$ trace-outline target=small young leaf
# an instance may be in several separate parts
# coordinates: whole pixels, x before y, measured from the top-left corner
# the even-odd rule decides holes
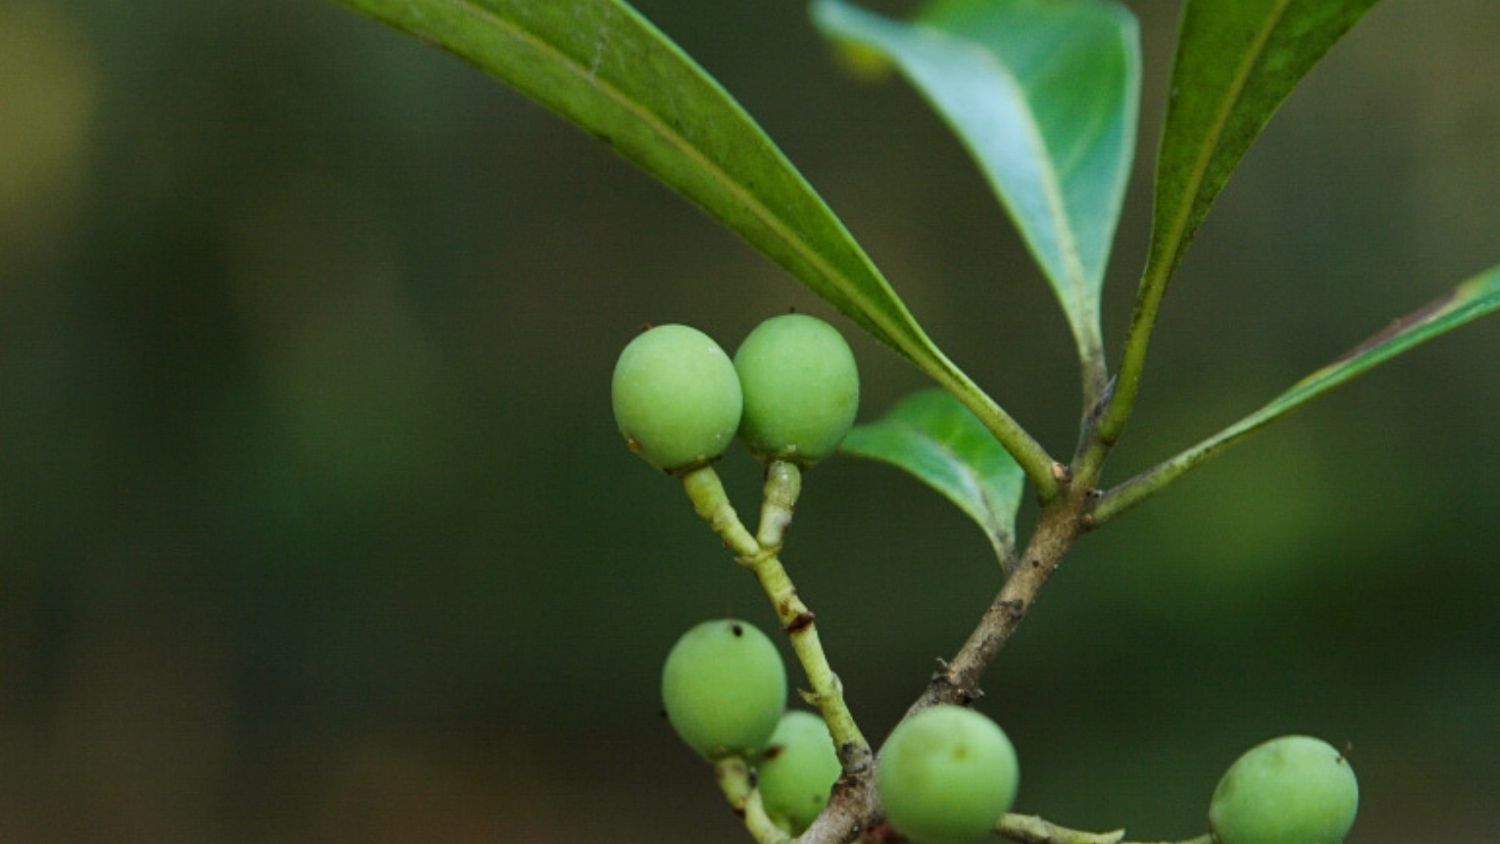
[[[1402,317],[1334,361],[1313,372],[1255,412],[1187,450],[1128,481],[1106,495],[1094,513],[1096,522],[1102,523],[1167,485],[1185,472],[1235,444],[1262,427],[1378,365],[1425,342],[1500,309],[1500,264],[1459,285],[1453,291]]]
[[[923,390],[905,397],[876,422],[855,427],[841,444],[843,453],[892,463],[936,490],[964,511],[984,530],[1001,562],[1007,560],[1014,547],[1014,518],[1021,499],[1024,475],[1012,457],[964,406],[941,390]]]
[[[1112,0],[937,0],[910,22],[895,21],[836,0],[816,0],[811,8],[815,22],[829,37],[879,51],[892,60],[950,125],[978,163],[1049,280],[1067,316],[1081,355],[1103,367],[1099,333],[1099,300],[1107,260],[1133,156],[1138,101],[1140,54],[1136,20],[1126,8]]]
[[[456,54],[576,124],[719,219],[876,337],[899,352],[979,414],[986,426],[1012,448],[1044,497],[1057,489],[1046,451],[936,347],[840,220],[744,109],[677,45],[621,0],[341,0],[344,4]]]
[[[1158,266],[1163,285],[1176,267],[1208,210],[1239,161],[1291,90],[1377,0],[1187,0],[1182,16],[1164,130],[1157,163],[1153,230],[1148,270]]]

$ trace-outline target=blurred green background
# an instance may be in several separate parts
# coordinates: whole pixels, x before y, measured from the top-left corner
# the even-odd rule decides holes
[[[785,274],[592,140],[457,61],[325,2],[0,0],[0,839],[9,842],[697,842],[746,840],[709,777],[658,716],[658,665],[680,630],[724,612],[773,625],[756,587],[695,520],[677,488],[622,448],[606,400],[614,355],[644,322],[689,321],[733,347],[760,318],[792,308],[834,316]],[[1491,319],[1405,357],[1262,434],[1079,545],[989,677],[982,708],[1010,731],[1024,761],[1020,810],[1156,839],[1201,833],[1207,797],[1224,766],[1255,741],[1296,730],[1351,744],[1365,803],[1351,842],[1493,842],[1500,833],[1500,560],[1492,536],[1500,511],[1500,320]],[[1169,295],[1136,419],[1108,474],[1115,482],[1228,423],[1389,320],[1500,258],[1500,5],[1484,0],[1382,3],[1287,104],[1220,200]],[[826,194],[944,348],[1059,454],[1072,442],[1077,389],[1066,329],[1047,288],[957,143],[904,84],[859,85],[838,74],[798,2],[641,0],[640,7],[726,83]],[[881,738],[940,657],[954,651],[999,584],[984,538],[941,498],[884,466],[835,460],[811,475],[787,556],[867,732]],[[1145,128],[1106,297],[1109,345],[1118,350],[1147,233],[1150,168],[1178,4],[1143,0]],[[923,380],[840,318],[860,357],[869,417]],[[722,467],[742,510],[756,506],[757,469],[737,452]]]

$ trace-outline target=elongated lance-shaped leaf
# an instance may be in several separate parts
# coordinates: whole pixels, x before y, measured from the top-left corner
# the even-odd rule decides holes
[[[1128,10],[1112,0],[940,0],[925,7],[910,23],[889,19],[837,0],[816,0],[811,7],[814,20],[829,37],[881,52],[893,61],[950,125],[977,162],[1051,284],[1067,316],[1082,357],[1098,379],[1105,373],[1099,327],[1099,302],[1106,265],[1133,157],[1139,94],[1140,56],[1137,22]]]
[[[1151,263],[1165,263],[1171,273],[1233,169],[1292,89],[1377,0],[1187,0],[1183,12],[1164,132],[1158,157]]]
[[[723,222],[880,340],[907,357],[976,412],[993,433],[1013,449],[1045,498],[1057,490],[1048,455],[1020,426],[939,351],[835,214],[739,104],[680,48],[622,0],[338,0],[464,58],[591,133]]]
[[[1102,522],[1149,496],[1185,472],[1228,448],[1267,424],[1286,415],[1310,401],[1378,365],[1425,342],[1500,309],[1500,264],[1457,286],[1454,290],[1397,320],[1334,361],[1306,376],[1260,409],[1204,441],[1131,480],[1107,494],[1095,510],[1095,521]]]
[[[1113,401],[1099,428],[1105,440],[1117,436],[1135,400],[1151,331],[1167,284],[1208,211],[1238,163],[1292,89],[1377,0],[1185,0],[1164,128],[1158,153],[1151,243]]]
[[[840,449],[846,454],[883,461],[899,467],[948,498],[981,527],[1003,564],[1014,549],[1014,519],[1021,500],[1024,476],[1020,468],[973,414],[948,394],[937,390],[923,390],[905,397],[876,422],[858,426],[849,433]]]

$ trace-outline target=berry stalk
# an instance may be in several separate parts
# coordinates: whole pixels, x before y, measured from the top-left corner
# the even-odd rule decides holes
[[[755,787],[749,766],[741,757],[731,756],[719,760],[715,765],[715,775],[721,789],[732,810],[744,820],[747,831],[758,844],[790,844],[793,839],[773,822],[766,812],[759,792]]]
[[[995,832],[1002,837],[1024,844],[1148,844],[1148,842],[1132,842],[1123,840],[1125,835],[1123,829],[1104,833],[1091,833],[1063,827],[1037,816],[1013,814],[1005,814],[996,826]],[[1213,844],[1209,834],[1178,842],[1159,842],[1159,844]]]
[[[763,548],[779,551],[782,545],[785,531],[792,521],[795,505],[801,490],[801,470],[793,463],[783,460],[774,460],[767,466],[760,520],[758,527],[756,539]]]
[[[739,564],[751,570],[768,596],[812,689],[808,701],[820,711],[834,742],[845,773],[866,770],[873,755],[844,698],[842,684],[826,656],[815,623],[815,615],[801,599],[778,555],[780,542],[800,488],[800,472],[788,462],[773,461],[767,475],[766,505],[759,531],[763,538],[775,544],[768,546],[751,534],[738,517],[716,472],[707,465],[683,475],[684,489],[700,517],[720,536]]]
[[[760,558],[751,568],[774,607],[812,688],[812,693],[804,697],[817,708],[827,724],[845,772],[867,767],[871,754],[869,744],[859,729],[844,699],[842,683],[828,661],[817,631],[814,615],[800,598],[785,568],[776,555]]]

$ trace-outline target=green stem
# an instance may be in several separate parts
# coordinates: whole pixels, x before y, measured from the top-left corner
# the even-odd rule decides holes
[[[1153,248],[1140,284],[1122,356],[1120,370],[1115,379],[1112,395],[1094,426],[1090,440],[1077,462],[1084,472],[1096,477],[1109,450],[1119,438],[1136,402],[1148,349],[1161,302],[1176,263]]]
[[[760,792],[756,790],[751,792],[746,803],[744,820],[747,830],[758,844],[792,844],[794,839],[772,821],[765,811]]]
[[[1335,375],[1326,375],[1330,370],[1339,371],[1336,362],[1303,379],[1254,412],[1215,434],[1108,491],[1097,503],[1092,513],[1093,525],[1102,524],[1164,488],[1185,473],[1235,445],[1273,421],[1283,418],[1306,403],[1363,372],[1362,368],[1350,368]]]
[[[1124,837],[1124,830],[1101,833],[1091,833],[1065,828],[1033,815],[1008,814],[1003,815],[996,827],[996,833],[1003,837],[1026,844],[1119,844]]]
[[[832,668],[822,647],[814,615],[800,598],[785,568],[776,556],[761,558],[752,570],[775,608],[779,619],[803,668],[812,691],[807,701],[816,707],[826,722],[846,771],[860,768],[868,764],[871,752],[869,744],[859,729],[844,699],[842,683]]]
[[[950,361],[943,357],[939,366],[923,366],[924,371],[969,409],[1010,453],[1036,487],[1040,499],[1045,503],[1057,497],[1068,478],[1066,467],[1054,460],[1041,445],[1012,417]]]
[[[1118,830],[1102,833],[1091,833],[1062,827],[1037,816],[1005,814],[996,827],[996,834],[1024,844],[1149,844],[1145,842],[1124,842],[1125,830]],[[1157,842],[1154,844],[1212,844],[1212,836],[1208,834],[1178,842]]]
[[[715,761],[715,777],[724,796],[733,811],[738,815],[743,813],[749,796],[754,787],[751,781],[750,769],[744,759],[738,756],[729,756]]]
[[[796,654],[812,690],[809,700],[819,711],[828,726],[845,772],[864,771],[873,755],[845,701],[841,684],[822,647],[813,613],[801,599],[777,554],[777,547],[762,545],[741,523],[713,467],[702,467],[683,476],[684,486],[696,511],[723,540],[741,565],[751,570],[768,596]],[[767,474],[767,500],[774,503],[764,510],[760,533],[768,539],[780,540],[800,488],[800,475],[792,465],[775,460]]]
[[[1111,489],[1102,496],[1091,513],[1091,526],[1100,525],[1110,520],[1164,488],[1183,474],[1238,442],[1253,432],[1254,428],[1236,431],[1231,430],[1202,442]]]
[[[758,844],[790,844],[792,838],[774,823],[765,812],[760,793],[755,787],[749,767],[742,757],[732,756],[718,760],[715,764],[715,776],[726,799],[734,813],[743,818],[747,829]]]
[[[685,490],[696,512],[723,541],[725,545],[743,565],[751,565],[754,559],[763,553],[760,545],[744,526],[730,502],[719,477],[711,466],[704,466],[686,473],[682,479]]]
[[[1081,366],[1081,377],[1083,392],[1083,412],[1088,415],[1100,400],[1107,388],[1109,376],[1097,311],[1093,311],[1088,315],[1080,318],[1085,328],[1075,335]]]

